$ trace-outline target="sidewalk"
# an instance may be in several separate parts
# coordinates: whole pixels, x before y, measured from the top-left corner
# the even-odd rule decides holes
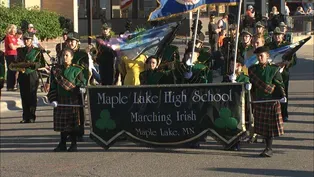
[[[2,93],[0,103],[0,113],[3,113],[8,111],[17,110],[22,110],[22,104],[20,95],[20,91],[16,91],[14,92],[10,91],[10,92],[6,90],[6,86],[4,86],[4,87],[1,91]],[[37,105],[40,106],[46,106],[44,103],[42,98],[47,95],[47,94],[38,90],[37,94],[37,98],[38,102]]]

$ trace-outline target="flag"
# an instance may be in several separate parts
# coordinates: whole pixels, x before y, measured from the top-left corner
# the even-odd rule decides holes
[[[138,32],[124,34],[117,38],[112,38],[108,41],[105,41],[99,38],[97,39],[98,43],[104,46],[110,47],[112,49],[117,52],[118,56],[121,58],[126,58],[131,60],[135,60],[139,55],[147,51],[152,55],[156,54],[163,45],[165,43],[170,39],[170,35],[179,27],[179,23],[175,22],[173,23],[165,24],[165,25],[146,30]]]
[[[282,62],[284,57],[291,56],[295,54],[305,43],[311,39],[311,36],[308,37],[295,43],[285,46],[272,50],[268,53],[270,53],[270,57],[269,62],[274,64]],[[256,55],[254,55],[245,61],[245,65],[248,69],[251,65],[258,64],[258,61]]]
[[[183,13],[194,10],[194,9],[198,8],[207,4],[218,3],[230,3],[239,2],[239,0],[157,0],[158,4],[159,2],[159,7],[154,11],[150,14],[148,21],[152,21],[159,20],[182,14]]]
[[[133,0],[121,0],[120,3],[120,8],[122,11],[126,9],[132,4]]]

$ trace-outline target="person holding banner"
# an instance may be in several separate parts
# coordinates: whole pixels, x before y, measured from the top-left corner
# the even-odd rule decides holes
[[[288,97],[289,78],[290,74],[289,69],[295,65],[296,65],[296,56],[294,53],[293,55],[287,56],[285,56],[285,57],[281,63],[277,63],[278,66],[284,69],[282,71],[282,76],[285,87],[285,91],[287,95],[287,99]],[[281,29],[277,27],[274,31],[274,37],[273,42],[269,44],[269,47],[271,50],[279,48],[285,46],[292,44],[284,40],[284,32],[280,30]],[[283,104],[282,105],[282,115],[284,119],[285,122],[288,121],[288,102]]]
[[[146,61],[145,63],[147,69],[144,71],[140,73],[140,81],[141,85],[150,85],[165,84],[161,81],[168,77],[163,77],[170,75],[171,71],[172,67],[168,65],[173,64],[171,63],[167,64],[167,70],[163,70],[162,68],[159,68],[160,64],[159,66],[160,61],[159,58],[158,58],[154,56],[150,56]]]
[[[250,81],[252,84],[252,98],[256,101],[251,102],[253,107],[254,123],[254,129],[255,133],[264,137],[265,137],[266,146],[264,150],[260,155],[262,157],[270,157],[273,155],[272,148],[273,138],[284,134],[283,122],[281,112],[281,107],[280,102],[284,103],[287,100],[283,82],[282,77],[279,71],[280,69],[278,66],[270,64],[268,61],[269,57],[269,48],[264,46],[262,47],[258,47],[254,52],[257,56],[259,64],[254,65],[249,68],[249,73]]]
[[[53,103],[55,102],[55,107],[53,113],[54,131],[60,132],[60,141],[58,145],[54,150],[56,152],[67,151],[72,152],[77,151],[77,129],[80,129],[80,125],[83,124],[81,116],[82,116],[81,111],[82,108],[78,107],[61,107],[56,104],[62,104],[75,105],[82,104],[79,88],[87,86],[87,79],[84,75],[84,68],[81,66],[73,63],[74,55],[74,51],[68,47],[63,50],[63,65],[57,65],[52,68],[50,86],[49,92],[47,96],[50,102]],[[66,143],[67,137],[69,134],[71,141],[71,146],[67,150]]]
[[[234,81],[247,84],[250,84],[249,77],[246,75],[244,73],[242,69],[244,65],[244,59],[240,56],[238,55],[236,62],[236,64],[235,66],[234,64],[234,58],[232,57],[229,61],[229,66],[230,70],[229,73],[231,75],[227,75],[223,78],[223,82],[232,82],[232,75],[234,68],[236,65],[235,74],[236,72],[236,80]],[[237,143],[228,149],[225,150],[228,150],[239,151],[240,149],[240,142],[238,141]],[[245,110],[246,114],[245,113],[246,117],[245,116],[246,121],[249,121],[249,111],[247,103],[247,100],[246,102]],[[251,87],[249,86],[245,85],[247,86],[245,87]]]

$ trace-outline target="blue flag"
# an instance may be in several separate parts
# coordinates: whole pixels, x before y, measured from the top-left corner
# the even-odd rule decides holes
[[[167,40],[175,29],[178,28],[178,23],[174,22],[161,26],[146,30],[140,32],[136,32],[127,34],[124,34],[117,38],[111,38],[108,42],[101,39],[97,39],[98,43],[104,46],[109,47],[115,51],[116,51],[119,57],[123,58],[127,57],[127,59],[133,60],[137,58],[141,54],[147,51],[150,55],[154,55],[158,50]]]
[[[166,18],[173,17],[171,16],[179,15],[186,12],[191,11],[199,7],[203,6],[207,4],[218,3],[228,3],[239,2],[239,0],[160,0],[158,1],[160,5],[155,11],[153,11],[150,15],[148,21],[160,20]]]
[[[308,37],[295,43],[285,46],[269,51],[270,55],[270,57],[269,62],[272,63],[276,64],[282,62],[284,57],[290,57],[296,53],[305,43],[311,39],[311,36]],[[255,54],[248,59],[245,62],[245,66],[248,68],[255,64],[258,64],[258,60]]]

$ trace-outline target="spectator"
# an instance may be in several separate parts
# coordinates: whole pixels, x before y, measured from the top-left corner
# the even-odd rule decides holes
[[[210,43],[211,48],[211,52],[217,51],[218,49],[218,44],[219,34],[221,30],[215,22],[215,17],[212,13],[210,16],[210,21],[208,25],[209,45]]]
[[[6,63],[8,67],[7,72],[7,91],[15,91],[17,90],[16,85],[17,81],[16,74],[17,73],[16,71],[12,71],[9,67],[11,63],[16,61],[17,57],[17,48],[19,47],[18,42],[18,41],[15,36],[17,31],[17,29],[16,25],[10,24],[7,28],[6,32],[7,34],[5,38],[5,53]]]
[[[222,29],[221,30],[221,34],[220,35],[224,34],[222,33],[227,33],[228,25],[228,14],[224,14],[222,20],[221,18],[218,22],[218,28]]]
[[[16,35],[15,35],[18,42],[18,45],[22,47],[24,47],[24,41],[22,39],[23,34],[22,30],[17,30],[17,31]]]
[[[305,13],[302,7],[300,6],[298,7],[297,8],[297,12],[296,10],[295,15],[305,15]]]
[[[284,14],[285,16],[289,16],[290,14],[290,10],[287,4],[287,2],[285,2],[285,10]]]
[[[252,5],[249,5],[247,10],[246,13],[247,16],[253,19],[255,18],[255,11]]]
[[[45,49],[41,46],[39,41],[35,34],[37,31],[35,29],[33,24],[29,24],[28,27],[28,31],[29,33],[33,33],[33,46],[44,50]]]
[[[314,15],[314,12],[311,6],[309,6],[307,11],[306,14],[309,15]]]
[[[270,13],[270,18],[272,18],[277,15],[279,15],[279,12],[276,6],[274,6],[273,5],[272,10]]]

